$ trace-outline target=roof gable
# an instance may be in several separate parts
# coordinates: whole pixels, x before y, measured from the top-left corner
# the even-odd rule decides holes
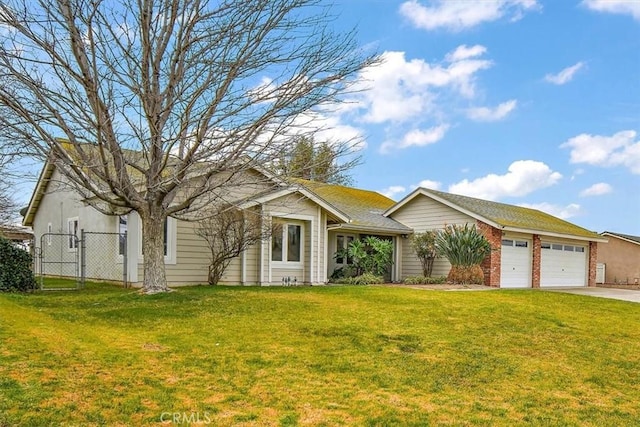
[[[545,235],[595,241],[607,241],[598,234],[561,219],[535,209],[528,208],[459,195],[428,189],[418,188],[384,213],[389,216],[418,196],[423,196],[431,198],[492,226],[506,230]]]
[[[402,233],[411,233],[412,229],[394,220],[383,215],[385,211],[396,203],[392,200],[377,192],[301,179],[292,179],[293,183],[298,185],[312,193],[339,211],[345,213],[349,218],[349,222],[342,226],[346,228],[365,229]]]

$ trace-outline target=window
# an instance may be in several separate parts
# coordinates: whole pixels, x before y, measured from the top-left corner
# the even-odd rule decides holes
[[[118,226],[117,230],[118,236],[118,255],[124,255],[126,248],[126,236],[127,230],[128,220],[127,216],[118,216]]]
[[[502,242],[502,246],[513,246],[513,240],[507,239],[503,239]]]
[[[585,247],[577,246],[575,248],[575,252],[577,252],[584,253],[585,251]]]
[[[515,246],[518,247],[527,248],[528,246],[528,242],[526,241],[515,241]]]
[[[574,251],[574,247],[571,245],[565,245],[564,247],[564,251],[569,251],[573,252]]]
[[[343,250],[347,250],[350,244],[354,241],[354,237],[352,236],[336,235],[336,252],[338,255],[336,258],[336,264],[344,264],[349,265],[353,263],[352,258],[347,254],[345,263],[345,257],[341,256]]]
[[[272,261],[298,263],[302,261],[302,226],[297,224],[282,224],[281,228],[275,228],[272,237],[272,253],[271,257]]]
[[[73,218],[69,218],[67,222],[68,224],[67,233],[68,231],[68,249],[73,251],[77,249],[78,237],[77,239],[79,228],[79,222],[77,217]]]
[[[47,245],[50,246],[51,246],[52,240],[52,235],[51,237],[52,229],[52,223],[48,223],[47,226]]]
[[[559,244],[552,244],[552,249],[555,250],[563,250],[563,245]]]
[[[541,249],[551,249],[551,244],[549,243],[542,243],[541,245]]]

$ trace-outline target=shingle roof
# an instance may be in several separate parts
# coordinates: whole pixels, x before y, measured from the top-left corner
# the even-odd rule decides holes
[[[382,214],[396,202],[374,191],[366,190],[299,179],[292,179],[293,182],[303,187],[347,215],[352,221],[348,224],[344,224],[345,228],[367,229],[401,233],[412,233],[412,229]]]
[[[602,237],[598,234],[571,223],[535,209],[501,203],[428,189],[419,189],[425,194],[430,194],[458,208],[490,221],[501,227],[514,230],[527,230],[536,231],[542,234],[552,234],[581,237],[593,240],[602,240]]]
[[[618,237],[638,244],[640,245],[640,236],[636,236],[606,231],[602,233],[602,235],[606,235],[614,237]]]

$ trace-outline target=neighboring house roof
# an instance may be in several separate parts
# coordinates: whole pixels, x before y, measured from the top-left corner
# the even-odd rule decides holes
[[[640,236],[636,236],[606,231],[601,233],[604,236],[606,236],[618,238],[634,244],[640,245]]]
[[[384,213],[387,216],[391,215],[416,197],[422,195],[430,198],[497,228],[509,231],[528,233],[592,241],[607,242],[604,238],[598,234],[561,219],[535,209],[512,205],[422,188],[418,188]]]
[[[4,226],[0,226],[0,236],[13,241],[21,241],[32,240],[34,236],[32,231],[24,227],[16,226]]]
[[[402,234],[413,233],[412,229],[390,218],[383,215],[385,211],[395,204],[393,200],[373,191],[300,179],[293,179],[292,181],[315,195],[339,211],[345,213],[350,221],[340,224],[337,228],[359,231],[375,231]]]

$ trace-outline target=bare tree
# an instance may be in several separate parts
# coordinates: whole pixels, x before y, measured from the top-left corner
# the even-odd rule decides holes
[[[167,216],[191,219],[196,211],[212,203],[223,202],[233,186],[247,186],[246,171],[277,159],[287,147],[287,134],[293,125],[312,126],[300,120],[342,98],[359,70],[378,61],[357,48],[353,32],[335,34],[330,28],[335,17],[321,0],[140,0],[132,3],[103,0],[10,0],[0,3],[0,29],[4,37],[0,50],[0,130],[5,141],[20,142],[25,151],[54,163],[85,201],[106,214],[138,213],[142,224],[144,261],[144,292],[151,293],[167,291],[163,255],[163,224]]]
[[[196,234],[205,240],[210,250],[210,262],[208,274],[208,284],[213,285],[218,284],[231,261],[253,245],[270,237],[272,230],[263,223],[263,218],[259,212],[237,209],[230,207],[209,216],[198,222],[196,229]]]
[[[13,160],[11,156],[0,153],[0,224],[4,225],[9,224],[18,217],[18,207],[12,193],[13,182],[12,181],[14,177],[9,168],[9,164]]]

